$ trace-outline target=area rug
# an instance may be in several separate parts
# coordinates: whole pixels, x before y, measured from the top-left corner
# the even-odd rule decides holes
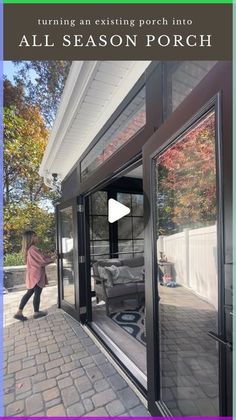
[[[142,306],[135,309],[130,309],[119,311],[120,312],[110,314],[110,318],[123,329],[144,345],[146,345],[146,338],[144,335],[144,306]]]

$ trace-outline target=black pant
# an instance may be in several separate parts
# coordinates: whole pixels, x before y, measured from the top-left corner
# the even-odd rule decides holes
[[[23,309],[33,294],[34,294],[33,305],[35,313],[39,311],[40,301],[40,297],[42,290],[42,288],[37,285],[33,288],[28,290],[24,296],[22,297],[19,308],[20,310],[24,310]]]

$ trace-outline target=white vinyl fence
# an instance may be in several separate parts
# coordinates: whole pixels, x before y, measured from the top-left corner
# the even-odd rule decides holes
[[[217,310],[218,302],[217,260],[217,233],[216,224],[208,227],[193,229],[185,229],[183,232],[167,236],[160,236],[157,242],[158,259],[160,255],[160,251],[164,252],[168,261],[174,263],[175,274],[176,282],[192,290],[213,305]]]

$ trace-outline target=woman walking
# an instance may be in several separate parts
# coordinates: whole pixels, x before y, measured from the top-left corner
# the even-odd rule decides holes
[[[41,293],[44,286],[48,284],[47,278],[45,270],[45,266],[55,261],[56,257],[55,255],[52,257],[47,257],[42,254],[36,246],[38,239],[36,234],[34,231],[28,230],[23,234],[22,243],[22,251],[24,255],[26,266],[26,286],[28,290],[21,300],[18,311],[14,316],[15,319],[25,321],[28,319],[23,314],[23,310],[29,299],[34,294],[33,302],[34,312],[33,316],[35,319],[43,317],[47,315],[47,312],[41,311],[39,310]]]

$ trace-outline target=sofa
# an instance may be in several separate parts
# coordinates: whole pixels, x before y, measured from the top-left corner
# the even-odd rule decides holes
[[[106,313],[109,317],[110,311],[109,306],[112,301],[124,301],[125,299],[136,298],[139,304],[140,304],[145,295],[144,270],[144,256],[139,256],[128,259],[112,259],[100,260],[93,264],[94,285],[97,302],[101,300],[105,302],[106,306]]]

